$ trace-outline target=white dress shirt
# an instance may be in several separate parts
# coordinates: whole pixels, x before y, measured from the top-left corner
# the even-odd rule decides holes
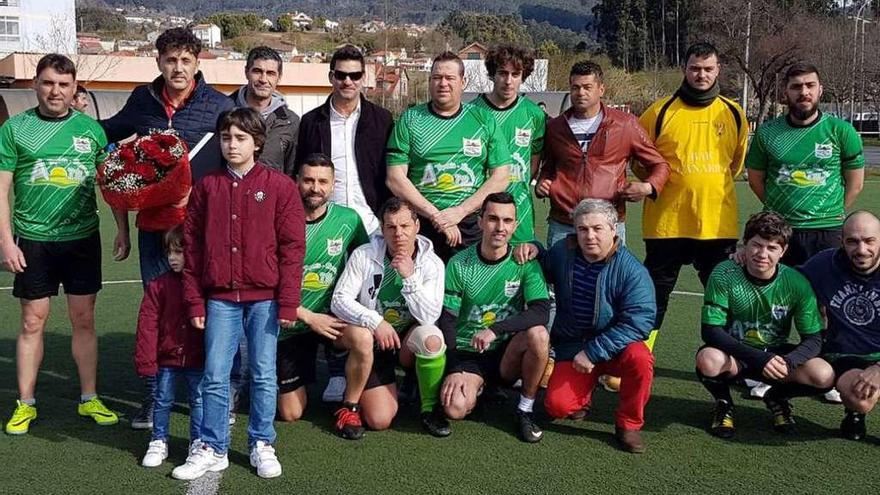
[[[331,158],[335,171],[334,191],[331,198],[333,202],[350,207],[358,213],[368,234],[372,234],[379,229],[379,221],[367,203],[362,189],[357,169],[355,150],[355,134],[361,111],[360,102],[354,112],[346,118],[334,108],[331,100],[330,107]]]

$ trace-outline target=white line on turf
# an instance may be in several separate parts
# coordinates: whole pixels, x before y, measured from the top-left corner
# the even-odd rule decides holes
[[[113,285],[141,283],[141,280],[137,279],[138,280],[129,280],[107,281],[102,282],[103,285]],[[682,295],[699,297],[703,297],[703,293],[684,291],[674,291],[671,293],[678,295]],[[12,290],[12,286],[8,287],[0,287],[0,290]]]
[[[222,472],[208,472],[196,480],[188,482],[187,486],[186,495],[216,495],[219,491],[219,487],[222,476]]]

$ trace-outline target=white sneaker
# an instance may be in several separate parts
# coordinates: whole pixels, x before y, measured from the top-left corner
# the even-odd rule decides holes
[[[322,402],[342,402],[345,390],[347,384],[345,376],[334,376],[329,378],[327,386],[324,391],[322,397]]]
[[[198,438],[194,440],[193,440],[190,445],[188,450],[188,454],[191,454],[202,447],[205,444],[201,441],[202,440]]]
[[[229,421],[228,419],[229,425],[230,426],[234,426],[236,422],[236,414],[230,411],[229,416]]]
[[[824,394],[824,399],[828,402],[836,404],[842,404],[842,399],[839,392],[834,388]]]
[[[749,395],[754,398],[764,398],[765,394],[772,386],[762,382],[757,382],[757,385],[753,386],[750,391]]]
[[[168,456],[168,451],[166,442],[160,439],[158,439],[150,442],[146,453],[142,461],[141,465],[148,468],[159,467]]]
[[[282,475],[282,467],[276,456],[274,448],[271,445],[259,440],[251,450],[250,455],[250,465],[256,468],[258,476],[265,478],[273,478]]]
[[[200,449],[193,451],[187,458],[185,463],[175,468],[172,472],[172,477],[176,479],[189,481],[199,478],[207,472],[216,472],[221,471],[227,468],[229,464],[227,455],[218,456],[211,447],[203,444]]]
[[[744,382],[745,386],[750,389],[755,387],[762,383],[762,382],[755,380],[750,379],[745,377]]]

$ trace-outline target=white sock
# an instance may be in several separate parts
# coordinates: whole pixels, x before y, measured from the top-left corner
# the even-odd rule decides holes
[[[520,401],[519,399],[518,409],[525,412],[532,412],[535,399],[526,397],[520,394]]]

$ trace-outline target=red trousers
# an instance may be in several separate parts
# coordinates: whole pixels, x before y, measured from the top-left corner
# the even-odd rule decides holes
[[[588,406],[600,375],[620,376],[621,380],[619,394],[620,403],[615,414],[617,427],[631,430],[640,430],[644,424],[644,409],[649,399],[653,376],[654,357],[643,341],[638,341],[630,344],[619,354],[609,361],[596,364],[591,373],[585,374],[575,371],[572,361],[556,362],[548,384],[545,400],[545,410],[552,418],[564,418],[573,413]]]

